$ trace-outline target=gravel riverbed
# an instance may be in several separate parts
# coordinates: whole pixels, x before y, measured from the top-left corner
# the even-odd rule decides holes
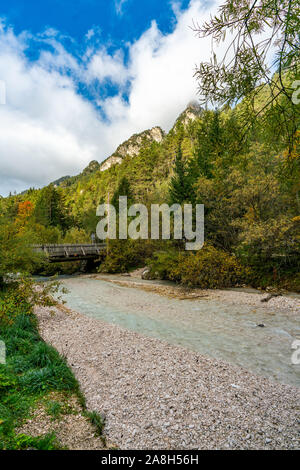
[[[154,338],[149,338],[137,333],[70,310],[62,306],[50,309],[38,307],[36,311],[42,337],[64,355],[79,381],[89,409],[98,411],[106,417],[105,433],[109,443],[124,449],[299,449],[300,390],[295,387],[276,383],[221,360],[216,360]]]
[[[172,283],[164,281],[146,281],[142,280],[140,275],[133,274],[121,275],[102,274],[88,276],[88,277],[102,280],[130,288],[138,288],[150,292],[155,292],[160,295],[172,298],[187,299],[193,300],[197,297],[220,301],[228,305],[246,305],[270,311],[272,310],[285,313],[289,315],[299,316],[300,312],[300,294],[280,295],[269,298],[270,294],[264,291],[259,291],[255,289],[242,289],[206,289],[181,287]]]

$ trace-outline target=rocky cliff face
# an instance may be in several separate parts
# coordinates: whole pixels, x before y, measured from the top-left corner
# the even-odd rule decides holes
[[[112,155],[103,162],[100,167],[100,171],[104,171],[108,169],[112,166],[117,164],[121,164],[123,160],[121,157],[116,156]]]
[[[185,128],[186,127],[190,121],[194,121],[196,119],[200,117],[203,110],[201,106],[195,101],[191,101],[186,108],[177,119],[175,124],[178,122],[182,122]]]
[[[142,147],[148,145],[152,142],[162,142],[165,136],[165,133],[158,125],[149,130],[144,131],[138,134],[135,134],[126,141],[119,145],[115,152],[100,164],[93,160],[81,174],[87,174],[99,171],[104,171],[117,164],[121,164],[123,160],[126,156],[133,157],[139,154]],[[185,127],[189,122],[194,120],[200,116],[203,110],[197,102],[190,102],[185,110],[178,118],[175,124],[181,121]]]
[[[99,171],[100,166],[99,162],[95,161],[97,160],[92,160],[87,167],[83,170],[82,174],[85,175],[96,172],[98,169]]]
[[[141,148],[145,145],[154,141],[160,143],[163,139],[165,135],[164,131],[159,127],[153,127],[152,129],[144,131],[138,134],[135,134],[126,141],[120,145],[112,155],[102,163],[100,167],[100,171],[105,171],[113,165],[121,163],[126,156],[134,157],[138,154]]]

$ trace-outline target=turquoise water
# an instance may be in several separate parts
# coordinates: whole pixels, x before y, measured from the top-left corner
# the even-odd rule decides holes
[[[291,365],[291,345],[294,339],[300,338],[300,329],[299,318],[276,311],[242,305],[228,305],[218,301],[205,299],[195,300],[184,300],[172,299],[134,288],[122,287],[113,283],[82,276],[62,279],[63,284],[70,292],[63,296],[69,307],[85,315],[152,337],[164,340],[172,344],[179,345],[206,355],[236,364],[256,373],[280,382],[300,386],[300,365]],[[265,324],[263,328],[256,325]]]

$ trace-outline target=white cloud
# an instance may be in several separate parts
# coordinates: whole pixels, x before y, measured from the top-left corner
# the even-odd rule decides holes
[[[124,65],[123,53],[119,49],[113,56],[109,55],[104,47],[103,47],[95,53],[91,58],[87,67],[87,72],[85,76],[87,81],[95,80],[96,79],[101,82],[107,79],[116,84],[123,85],[126,81],[128,76],[128,72]]]
[[[123,7],[125,3],[127,3],[128,0],[115,0],[115,8],[118,15],[122,15],[123,13]]]
[[[0,193],[6,194],[11,190],[22,190],[33,185],[38,187],[66,174],[73,174],[80,171],[93,159],[101,161],[111,154],[120,143],[132,134],[157,125],[169,130],[178,115],[192,99],[196,98],[196,83],[193,75],[196,65],[210,57],[210,40],[198,40],[190,28],[194,19],[201,22],[212,12],[201,8],[201,0],[192,0],[188,9],[182,12],[177,3],[173,5],[177,20],[174,31],[167,35],[161,34],[154,20],[149,29],[134,43],[129,45],[129,62],[125,65],[122,50],[110,55],[103,45],[96,49],[89,45],[80,60],[65,50],[56,31],[49,30],[38,38],[33,38],[27,33],[17,36],[12,29],[0,29],[0,79],[5,80],[7,93],[6,105],[0,105]],[[89,88],[97,80],[99,85],[108,81],[118,86],[120,92],[115,96],[98,100],[108,119],[103,120],[92,104],[77,92],[78,80]],[[34,39],[51,44],[53,51],[44,50],[36,61],[30,62],[26,57],[25,52],[28,42]],[[129,83],[128,102],[123,99],[123,93]],[[93,39],[93,35],[89,33],[87,39]]]

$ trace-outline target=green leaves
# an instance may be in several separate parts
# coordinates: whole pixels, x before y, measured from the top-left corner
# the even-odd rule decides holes
[[[191,253],[183,252],[179,253],[174,250],[162,251],[155,254],[153,258],[149,261],[152,276],[162,279],[169,279],[191,287],[196,286],[203,288],[221,288],[233,286],[244,279],[244,270],[237,259],[222,250],[219,250],[209,245],[205,245],[202,249],[195,253]]]
[[[183,160],[181,145],[181,141],[179,141],[175,158],[174,173],[170,183],[169,190],[169,198],[170,204],[182,204],[190,201],[191,193],[191,181],[185,167]]]
[[[60,226],[63,230],[66,226],[66,214],[65,203],[63,193],[52,185],[49,185],[41,190],[35,207],[34,214],[34,218],[36,222],[41,224],[47,227],[52,226]]]
[[[226,33],[230,33],[232,36],[226,47],[226,53],[222,59],[217,60],[213,51],[210,63],[201,63],[195,74],[199,84],[200,99],[203,104],[228,105],[236,104],[243,98],[252,94],[252,113],[245,115],[245,125],[251,127],[253,120],[267,109],[270,111],[279,106],[281,111],[281,117],[284,122],[283,129],[285,140],[288,144],[292,144],[297,124],[297,111],[291,98],[292,92],[285,79],[288,74],[293,82],[299,74],[299,49],[300,9],[298,0],[283,0],[279,2],[275,0],[227,0],[220,8],[218,14],[202,25],[194,25],[194,29],[198,34],[200,38],[210,36],[217,44],[221,41],[225,41]],[[265,85],[265,93],[269,95],[269,99],[259,107],[255,101],[257,86]],[[277,59],[271,64],[270,54],[271,50]],[[285,97],[284,107],[277,101]],[[274,74],[275,69],[278,75]]]

